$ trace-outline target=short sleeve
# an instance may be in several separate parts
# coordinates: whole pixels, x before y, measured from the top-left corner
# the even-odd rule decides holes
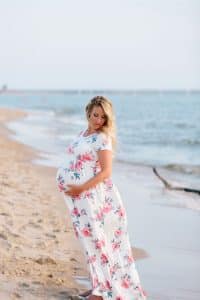
[[[99,133],[97,137],[97,139],[95,143],[95,151],[105,150],[109,150],[112,151],[112,142],[110,137],[104,133]]]

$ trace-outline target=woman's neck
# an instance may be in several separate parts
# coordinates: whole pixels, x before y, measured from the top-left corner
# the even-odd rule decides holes
[[[96,130],[88,127],[86,131],[87,136],[88,135],[92,134],[99,131]]]

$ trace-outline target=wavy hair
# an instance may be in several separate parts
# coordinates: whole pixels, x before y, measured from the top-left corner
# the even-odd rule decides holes
[[[115,149],[116,145],[116,133],[115,116],[114,114],[112,102],[107,98],[103,96],[95,96],[95,97],[91,99],[89,103],[87,104],[85,109],[86,113],[87,120],[89,121],[89,118],[92,111],[95,106],[100,106],[104,112],[106,118],[104,123],[100,130],[102,132],[109,136],[111,139],[113,148]]]

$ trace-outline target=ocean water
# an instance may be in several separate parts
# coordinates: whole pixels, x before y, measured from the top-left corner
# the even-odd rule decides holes
[[[200,173],[200,93],[196,92],[102,92],[77,91],[64,92],[39,92],[35,93],[31,92],[5,93],[0,94],[0,106],[20,108],[29,112],[28,117],[9,124],[9,128],[14,130],[17,134],[15,138],[40,150],[41,152],[41,159],[36,162],[57,167],[65,160],[65,152],[66,146],[82,129],[87,127],[85,115],[85,107],[88,102],[94,95],[103,94],[112,100],[116,117],[118,141],[116,155],[116,162],[123,164],[127,164],[135,166],[146,166],[150,167],[155,166],[165,171],[170,171],[169,175],[174,174],[176,179],[180,179],[184,185],[198,189]]]
[[[127,210],[130,239],[133,246],[145,249],[150,257],[137,261],[137,266],[143,285],[148,292],[150,299],[161,299],[165,300],[186,299],[197,300],[200,296],[199,282],[200,272],[200,242],[198,238],[200,231],[200,221],[199,217],[200,205],[200,196],[193,194],[166,190],[152,171],[152,166],[156,166],[160,173],[171,183],[199,189],[200,169],[200,93],[184,92],[125,92],[74,92],[34,93],[27,93],[0,94],[0,107],[7,107],[18,108],[29,112],[28,117],[6,124],[10,129],[14,130],[13,138],[40,150],[41,156],[35,163],[58,167],[65,158],[65,152],[66,146],[78,132],[87,126],[84,111],[85,106],[94,95],[105,95],[112,100],[115,110],[118,133],[118,144],[113,173],[114,178],[122,196],[123,201]]]
[[[185,173],[200,175],[200,128],[199,124],[200,120],[200,93],[177,92],[125,93],[116,93],[106,94],[112,101],[115,109],[118,137],[117,160],[135,164],[160,166]],[[41,93],[33,94],[29,93],[7,94],[0,94],[0,106],[21,108],[33,112],[26,119],[19,123],[17,122],[16,128],[22,135],[26,135],[27,131],[32,133],[30,137],[35,147],[46,150],[51,154],[57,153],[63,150],[66,145],[81,129],[86,127],[86,123],[84,109],[88,101],[95,94],[87,92],[83,93],[76,91],[69,93]]]

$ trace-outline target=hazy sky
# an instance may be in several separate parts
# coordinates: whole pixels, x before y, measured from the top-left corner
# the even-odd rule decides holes
[[[0,87],[5,83],[11,88],[46,88],[50,89],[101,88],[133,89],[138,88],[200,88],[200,0],[69,0],[0,0]]]

